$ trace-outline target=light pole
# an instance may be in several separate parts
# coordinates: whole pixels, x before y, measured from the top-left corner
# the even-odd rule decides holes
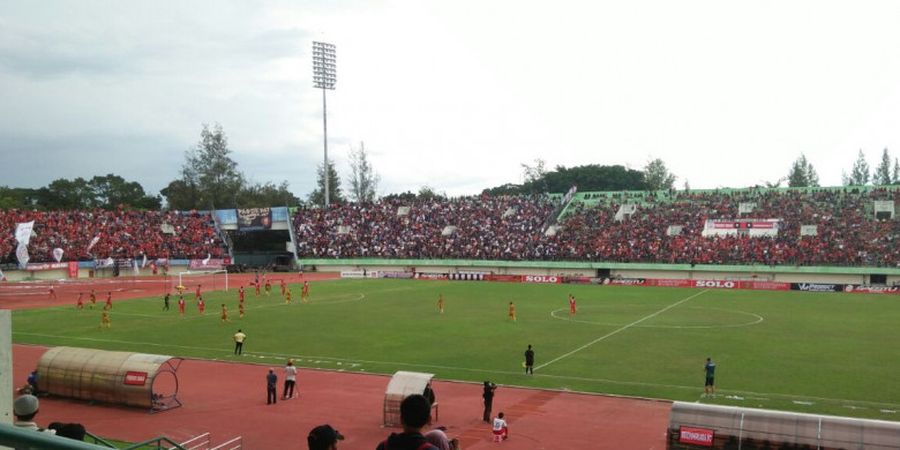
[[[327,119],[326,90],[334,90],[336,82],[336,49],[335,45],[327,43],[313,41],[313,77],[314,87],[322,89],[323,107],[324,168],[324,205],[327,209],[330,203],[330,187],[328,157],[327,132]]]

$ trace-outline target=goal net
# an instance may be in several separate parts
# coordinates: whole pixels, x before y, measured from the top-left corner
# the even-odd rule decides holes
[[[172,288],[176,289],[182,285],[184,292],[194,292],[199,284],[203,292],[210,291],[223,290],[228,291],[229,287],[228,272],[224,269],[200,271],[186,271],[178,274],[177,284]]]

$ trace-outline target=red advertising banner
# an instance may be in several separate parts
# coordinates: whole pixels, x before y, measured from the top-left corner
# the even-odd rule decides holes
[[[229,264],[228,259],[211,258],[207,259],[191,259],[189,262],[189,268],[195,270],[216,270],[224,268],[225,265]]]
[[[790,283],[782,282],[754,281],[740,281],[738,285],[740,289],[761,290],[790,290]]]
[[[146,382],[148,376],[147,372],[132,371],[128,371],[125,375],[124,382],[125,385],[144,386]]]
[[[527,283],[539,283],[554,284],[558,284],[562,282],[562,277],[557,276],[541,275],[525,275],[521,277],[521,281]]]
[[[53,263],[28,263],[26,267],[26,271],[35,271],[58,270],[68,270],[69,266],[69,262],[55,262]],[[77,261],[75,264],[77,265]]]
[[[855,285],[844,285],[844,292],[857,293],[880,294],[900,294],[900,286],[877,286]]]
[[[71,278],[78,278],[79,271],[78,262],[74,261],[68,263],[68,277]]]
[[[522,280],[522,276],[518,275],[494,274],[485,275],[484,279],[488,281],[505,282],[519,282]]]
[[[718,229],[774,229],[776,222],[770,221],[713,221],[713,228]]]
[[[712,447],[714,438],[714,430],[701,428],[689,427],[681,426],[679,430],[679,443],[697,445],[707,447]]]
[[[681,279],[647,279],[647,285],[651,286],[666,287],[693,287],[691,280]]]

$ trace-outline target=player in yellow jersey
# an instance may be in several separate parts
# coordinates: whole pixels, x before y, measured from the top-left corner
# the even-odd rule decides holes
[[[509,302],[508,311],[508,315],[509,319],[515,322],[517,321],[516,310],[515,304],[511,301]]]
[[[223,302],[223,304],[221,304],[221,319],[222,323],[224,323],[229,322],[228,313],[228,311],[226,306]]]
[[[100,328],[110,328],[111,326],[111,320],[109,315],[109,311],[104,309],[101,314],[101,323]]]
[[[292,293],[290,289],[287,289],[285,295],[285,302],[286,304],[290,304],[292,300]]]
[[[439,298],[437,304],[439,311],[440,314],[444,314],[444,307],[445,303],[444,298],[442,294],[439,294]]]

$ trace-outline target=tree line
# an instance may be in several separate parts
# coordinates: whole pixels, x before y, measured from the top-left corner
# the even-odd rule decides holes
[[[41,188],[16,188],[0,186],[0,209],[23,208],[48,210],[101,209],[129,208],[153,210],[162,208],[163,200],[169,208],[179,210],[195,210],[285,206],[297,206],[305,203],[288,189],[288,181],[257,183],[249,182],[232,157],[225,132],[219,123],[211,126],[203,124],[199,142],[185,153],[185,159],[175,178],[156,196],[146,193],[139,183],[111,174],[90,178],[58,179]],[[483,190],[483,194],[510,195],[565,192],[575,185],[581,191],[674,190],[677,176],[669,171],[664,161],[658,158],[650,161],[640,170],[614,165],[592,164],[572,167],[558,166],[548,170],[545,160],[535,159],[532,164],[522,163],[523,183],[509,183]],[[323,205],[326,169],[331,203],[366,202],[377,200],[380,178],[369,160],[364,144],[360,143],[358,147],[352,147],[349,154],[350,170],[346,195],[333,161],[318,166],[316,188],[306,196],[309,205]],[[850,171],[842,175],[843,185],[850,186],[900,184],[900,162],[885,148],[879,163],[872,172],[861,149]],[[765,182],[766,187],[779,187],[786,182],[788,187],[819,187],[819,177],[811,162],[802,153],[791,166],[787,175],[773,182]],[[405,200],[428,200],[447,196],[426,185],[415,192],[391,193],[382,198]],[[684,180],[684,190],[690,190],[689,183]]]

